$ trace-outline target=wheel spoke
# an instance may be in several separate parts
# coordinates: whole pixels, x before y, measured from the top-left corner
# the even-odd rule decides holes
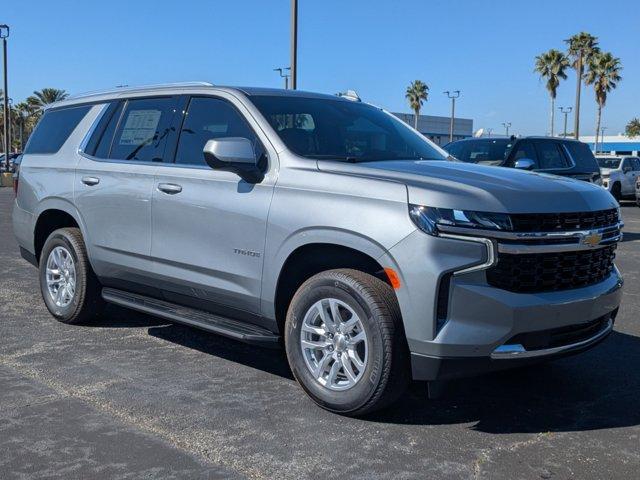
[[[305,332],[310,332],[308,333],[319,335],[317,336],[325,337],[327,332],[326,332],[323,328],[314,326],[307,323],[302,324],[302,330]]]
[[[343,325],[342,332],[344,333],[348,333],[352,331],[354,327],[358,324],[359,320],[359,319],[356,315],[352,315],[350,319],[344,322]]]
[[[326,341],[315,341],[303,339],[301,343],[304,348],[316,349],[323,349],[329,345]]]
[[[364,331],[360,331],[354,336],[350,339],[353,344],[355,344],[366,339],[366,335],[365,335]]]
[[[345,352],[343,352],[341,357],[344,370],[345,374],[347,378],[351,384],[355,384],[357,377],[353,370],[350,359],[349,355]]]
[[[326,353],[318,363],[317,367],[314,371],[313,373],[316,379],[320,380],[322,377],[333,357],[330,353]]]
[[[354,348],[349,348],[348,351],[348,355],[350,359],[352,362],[360,372],[364,369],[364,363],[360,360],[356,351]]]
[[[339,326],[342,322],[342,318],[340,313],[339,308],[338,302],[334,299],[330,299],[329,302],[330,310],[333,322],[336,327]]]
[[[335,321],[332,317],[331,314],[326,311],[324,301],[321,301],[316,304],[322,320],[324,324],[327,331],[333,333],[336,331],[336,326]]]
[[[337,375],[341,367],[340,363],[336,360],[331,367],[327,378],[327,382],[330,386],[334,384],[337,377]]]

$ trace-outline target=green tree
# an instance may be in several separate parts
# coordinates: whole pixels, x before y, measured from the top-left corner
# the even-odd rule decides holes
[[[407,87],[405,96],[408,101],[410,107],[414,113],[414,128],[417,130],[419,114],[424,101],[427,101],[429,88],[425,83],[420,80],[415,80]]]
[[[615,89],[622,78],[620,74],[622,66],[619,58],[615,57],[610,53],[599,52],[590,58],[588,66],[588,70],[585,76],[586,85],[593,85],[597,104],[597,111],[595,141],[597,147],[600,129],[602,110],[606,103],[608,93]]]
[[[550,122],[550,128],[551,136],[554,136],[555,100],[557,95],[557,91],[560,81],[567,78],[566,70],[569,66],[569,59],[565,54],[555,49],[551,49],[535,57],[535,66],[534,71],[538,73],[542,79],[546,79],[546,87],[549,93],[551,101]]]
[[[625,132],[626,136],[630,138],[634,138],[640,136],[640,119],[638,118],[634,118],[626,125]]]
[[[39,117],[42,111],[46,106],[55,102],[63,100],[69,96],[65,90],[50,88],[45,88],[39,91],[34,91],[32,96],[29,96],[26,101],[32,110],[33,114]]]
[[[598,42],[598,38],[586,32],[581,32],[565,40],[568,46],[567,54],[572,61],[572,66],[576,72],[577,79],[576,90],[576,97],[574,111],[574,133],[576,140],[579,136],[580,110],[581,85],[583,80],[585,67],[589,62],[593,55],[599,52]]]

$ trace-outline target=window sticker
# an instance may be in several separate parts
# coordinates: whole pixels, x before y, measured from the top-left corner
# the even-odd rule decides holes
[[[151,142],[156,132],[162,112],[159,110],[134,110],[129,112],[119,140],[119,145],[140,145]]]

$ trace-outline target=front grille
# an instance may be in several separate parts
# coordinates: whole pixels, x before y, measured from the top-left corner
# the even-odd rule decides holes
[[[619,221],[617,209],[588,212],[562,213],[526,214],[512,214],[510,215],[513,226],[513,230],[517,232],[547,232],[560,231],[589,230],[617,224]]]
[[[599,283],[609,276],[613,270],[616,244],[598,249],[564,252],[525,254],[514,254],[498,253],[498,263],[487,270],[487,280],[489,284],[495,287],[514,292],[523,293],[534,293],[579,288]]]

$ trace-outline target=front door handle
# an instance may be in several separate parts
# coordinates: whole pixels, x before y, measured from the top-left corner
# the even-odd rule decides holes
[[[90,176],[84,176],[86,177],[82,177],[81,181],[86,185],[90,186],[94,186],[98,184],[99,184],[100,180],[99,178]]]
[[[167,183],[159,183],[157,189],[163,192],[171,195],[179,193],[183,190],[181,186],[177,184]]]

